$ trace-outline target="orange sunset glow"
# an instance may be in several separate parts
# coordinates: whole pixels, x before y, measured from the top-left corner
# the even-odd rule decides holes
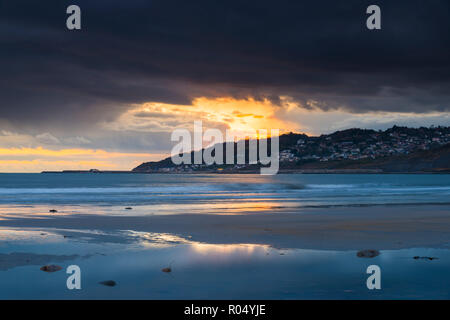
[[[201,120],[204,130],[211,128],[219,129],[237,140],[248,138],[266,138],[271,129],[279,129],[279,135],[290,132],[298,132],[314,135],[324,132],[319,126],[326,127],[328,132],[344,127],[352,127],[354,123],[364,124],[368,120],[382,124],[407,119],[411,121],[422,120],[448,119],[448,113],[433,112],[423,115],[401,112],[376,112],[356,114],[348,112],[345,108],[324,111],[315,106],[318,101],[308,101],[308,109],[288,97],[280,97],[281,102],[277,105],[267,99],[258,100],[253,98],[239,99],[228,97],[215,98],[199,97],[192,100],[191,104],[180,105],[157,102],[151,102],[130,105],[126,110],[111,121],[102,121],[96,125],[107,133],[143,135],[148,134],[162,134],[164,139],[155,140],[151,138],[145,139],[150,145],[156,141],[161,142],[164,146],[158,150],[140,148],[137,152],[91,148],[90,143],[75,146],[71,141],[80,142],[90,141],[82,137],[71,138],[63,143],[49,132],[34,136],[30,136],[4,131],[0,132],[0,172],[38,172],[48,170],[85,170],[93,168],[107,170],[128,170],[146,161],[157,161],[169,156],[172,145],[169,134],[176,129],[184,129],[193,130],[194,122]]]
[[[231,134],[240,139],[247,137],[256,138],[256,130],[262,130],[279,129],[281,133],[300,130],[298,124],[294,122],[278,118],[277,113],[282,108],[275,105],[268,100],[256,100],[252,98],[246,99],[235,99],[227,97],[222,98],[210,99],[204,97],[200,97],[193,100],[191,105],[178,105],[148,102],[141,105],[137,105],[119,117],[115,122],[111,123],[105,124],[106,128],[118,130],[131,129],[139,131],[170,131],[174,129],[181,128],[192,129],[194,121],[202,120],[204,127],[211,128],[228,129]]]

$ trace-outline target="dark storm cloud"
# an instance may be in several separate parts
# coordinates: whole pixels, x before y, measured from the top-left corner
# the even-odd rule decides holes
[[[47,1],[1,0],[0,5],[0,117],[17,126],[38,123],[66,126],[112,119],[131,104],[152,101],[171,103],[189,103],[191,98],[198,96],[268,97],[276,102],[280,95],[288,95],[306,105],[309,100],[317,100],[320,108],[327,109],[343,106],[355,112],[376,111],[406,111],[415,112],[448,111],[450,106],[450,3],[446,0],[372,1],[358,0],[336,1],[169,1],[107,1],[99,0]],[[78,4],[82,10],[82,31],[68,31],[65,27],[66,9],[69,4]],[[366,9],[369,4],[378,4],[382,10],[382,31],[370,31],[365,28]]]

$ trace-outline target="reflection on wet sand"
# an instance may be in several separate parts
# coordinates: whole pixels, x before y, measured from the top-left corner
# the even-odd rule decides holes
[[[62,237],[58,234],[48,230],[47,231],[24,228],[0,228],[0,248],[5,246],[5,244],[12,244],[9,242],[19,242],[17,241],[26,242],[38,243],[51,242],[60,242]]]
[[[356,251],[329,251],[296,249],[284,250],[273,248],[268,245],[251,243],[221,244],[198,242],[191,238],[169,233],[141,232],[130,230],[120,230],[115,233],[72,229],[73,237],[63,238],[59,232],[69,232],[69,230],[32,229],[22,230],[2,228],[0,232],[0,274],[0,298],[9,299],[19,298],[26,299],[100,299],[130,298],[141,299],[258,299],[332,299],[353,298],[357,299],[386,298],[448,298],[446,274],[450,263],[449,251],[445,249],[416,249],[384,251],[369,261],[357,257]],[[42,266],[50,263],[60,265],[64,270],[70,265],[78,265],[82,271],[82,290],[75,292],[66,289],[67,276],[63,271],[47,274],[38,269]],[[383,277],[384,291],[370,293],[365,286],[365,271],[368,263],[380,265],[383,270],[390,270]],[[108,278],[117,283],[113,290],[98,283]],[[415,255],[439,257],[439,260],[428,261],[414,259]],[[123,240],[110,243],[112,237]],[[170,267],[170,274],[160,270]]]
[[[79,257],[78,255],[56,255],[40,254],[17,252],[12,252],[14,253],[4,254],[0,253],[0,271],[5,271],[14,268],[24,266],[39,266],[44,265],[50,262],[62,262],[75,259]]]
[[[257,212],[269,212],[286,208],[293,208],[297,204],[288,202],[281,204],[270,199],[238,200],[233,202],[223,201],[216,201],[213,203],[204,203],[200,200],[199,203],[184,203],[162,204],[142,205],[131,208],[134,210],[128,210],[123,206],[112,206],[60,205],[56,206],[44,205],[38,205],[24,206],[16,205],[0,206],[0,220],[6,220],[14,218],[47,219],[62,217],[66,216],[87,215],[116,216],[142,216],[161,215],[198,214],[231,215],[244,214],[249,214]],[[57,207],[57,212],[49,212],[55,209]]]
[[[191,240],[189,236],[186,238],[176,235],[167,233],[139,232],[127,230],[128,235],[136,237],[136,242],[140,244],[142,247],[149,248],[160,247],[158,248],[173,246],[182,244],[187,245],[188,250],[195,252],[196,254],[209,255],[213,254],[216,255],[226,255],[238,253],[239,254],[245,254],[252,255],[256,250],[265,251],[271,246],[267,245],[255,244],[218,244],[204,243]]]
[[[266,245],[252,244],[219,244],[195,243],[191,243],[189,249],[200,255],[211,255],[218,256],[235,254],[242,255],[251,255],[257,253],[266,253],[270,246]]]

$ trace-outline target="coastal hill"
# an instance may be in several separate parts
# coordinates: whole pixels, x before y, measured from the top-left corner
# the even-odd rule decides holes
[[[421,172],[426,173],[450,173],[450,144],[446,144],[446,145],[428,150],[418,151],[405,155],[400,155],[388,156],[377,159],[353,160],[327,162],[314,162],[302,165],[300,168],[306,170],[320,170],[324,169],[333,170],[366,170],[369,172],[375,169],[377,172],[394,173],[417,173]]]
[[[304,134],[291,133],[280,136],[280,172],[330,173],[349,172],[371,172],[375,173],[414,172],[450,173],[450,127],[412,128],[395,126],[384,131],[379,131],[363,129],[350,129],[319,136],[308,136]],[[211,165],[201,164],[190,164],[175,165],[170,157],[160,161],[143,163],[131,171],[137,173],[181,173],[204,172],[239,173],[259,172],[260,164]],[[248,141],[246,141],[246,159],[248,159]],[[223,144],[224,158],[226,153],[225,143]],[[192,160],[195,152],[190,152]],[[237,147],[235,143],[235,156]]]

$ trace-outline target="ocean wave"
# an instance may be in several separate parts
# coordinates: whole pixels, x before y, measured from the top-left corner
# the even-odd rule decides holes
[[[0,194],[4,195],[25,194],[116,194],[120,193],[129,194],[139,193],[158,194],[193,194],[225,192],[240,192],[244,193],[253,192],[266,192],[270,193],[282,191],[319,191],[328,192],[350,190],[357,193],[364,191],[371,191],[378,192],[382,191],[389,192],[415,192],[450,191],[450,186],[406,186],[384,185],[352,184],[312,184],[278,183],[264,183],[260,184],[254,183],[230,183],[226,184],[209,184],[199,185],[197,184],[181,186],[167,185],[148,187],[88,187],[66,188],[0,188]]]
[[[230,183],[228,184],[220,184],[212,185],[211,188],[215,190],[243,191],[268,191],[289,190],[301,190],[305,189],[305,185],[301,184],[289,183]]]
[[[187,189],[184,187],[176,187],[172,186],[165,190],[161,187],[106,187],[102,188],[96,187],[74,188],[0,188],[0,194],[71,194],[94,193],[98,194],[123,193],[161,193],[162,191],[169,192],[181,192]],[[205,189],[200,187],[199,189]]]

